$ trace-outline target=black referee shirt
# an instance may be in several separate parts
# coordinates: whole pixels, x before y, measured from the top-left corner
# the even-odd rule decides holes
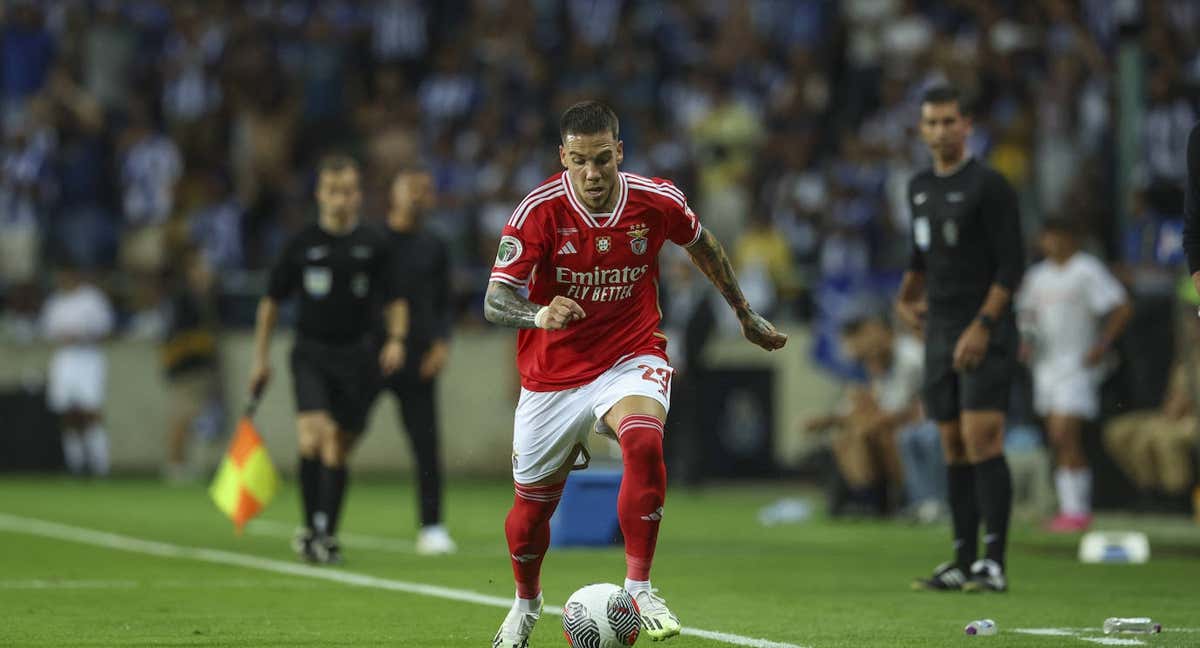
[[[363,340],[373,330],[375,306],[379,301],[389,302],[401,296],[400,287],[390,271],[391,255],[385,237],[377,230],[361,225],[349,233],[339,236],[332,235],[314,223],[301,230],[291,238],[270,274],[267,296],[279,301],[299,292],[299,309],[296,327],[299,337],[333,345],[348,344]]]
[[[1185,188],[1183,245],[1189,268],[1189,272],[1193,274],[1200,270],[1200,122],[1193,127],[1188,138]]]
[[[1016,193],[1002,175],[971,158],[952,174],[940,177],[930,169],[917,174],[910,182],[908,196],[912,217],[912,252],[909,270],[925,273],[930,316],[962,317],[977,311],[982,305],[992,284],[998,284],[1015,293],[1023,274],[1024,254]]]
[[[451,304],[451,286],[449,254],[446,244],[436,235],[423,229],[406,232],[400,232],[388,229],[387,237],[392,257],[393,276],[399,284],[406,286],[404,293],[408,299],[410,324],[407,345],[409,352],[422,351],[434,340],[449,338],[452,323]]]

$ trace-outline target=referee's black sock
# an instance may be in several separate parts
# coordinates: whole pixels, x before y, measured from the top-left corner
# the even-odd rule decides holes
[[[979,501],[976,492],[976,468],[969,464],[947,464],[947,481],[954,539],[955,560],[958,567],[968,574],[971,564],[977,559],[978,530],[980,518]]]
[[[323,476],[321,480],[321,496],[319,510],[326,515],[326,527],[324,532],[331,536],[336,535],[348,479],[348,469],[344,466],[335,467],[322,465]]]
[[[986,558],[1004,566],[1007,535],[1011,512],[1013,494],[1011,474],[1005,456],[1000,455],[974,465],[979,499],[979,506],[984,521],[985,531],[984,541]]]
[[[321,464],[317,458],[301,456],[299,463],[299,474],[303,513],[305,526],[310,530],[314,529],[314,516],[318,508],[321,473]]]

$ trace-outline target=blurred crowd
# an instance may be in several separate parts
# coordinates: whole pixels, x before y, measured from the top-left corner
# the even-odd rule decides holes
[[[745,2],[632,0],[378,0],[366,3],[332,0],[13,0],[2,7],[0,91],[4,142],[0,189],[0,289],[6,333],[24,338],[48,284],[45,271],[62,264],[86,268],[116,297],[121,331],[151,337],[163,330],[162,312],[180,253],[199,252],[231,290],[253,288],[255,271],[270,265],[285,234],[312,217],[312,169],[315,158],[332,147],[356,153],[368,169],[367,219],[381,219],[384,182],[400,167],[418,162],[433,168],[442,200],[431,225],[453,244],[457,303],[466,321],[473,321],[500,226],[523,195],[556,169],[556,115],[582,96],[606,99],[621,117],[629,171],[671,178],[688,193],[703,222],[725,242],[756,305],[772,316],[807,320],[823,282],[899,269],[906,258],[904,184],[927,159],[914,135],[916,96],[931,82],[950,79],[976,100],[972,150],[1002,171],[1020,191],[1028,223],[1066,210],[1085,223],[1106,257],[1129,265],[1125,279],[1149,290],[1160,289],[1172,245],[1166,221],[1177,219],[1186,130],[1196,118],[1194,99],[1200,83],[1200,6],[1186,0],[1106,1],[749,0]],[[1144,84],[1133,196],[1116,195],[1119,84],[1139,82],[1117,75],[1122,43],[1141,45],[1136,65]],[[1134,205],[1130,219],[1116,217],[1125,199]]]
[[[816,361],[845,377],[868,378],[876,391],[851,389],[846,412],[820,422],[906,430],[888,451],[835,447],[849,485],[907,480],[912,505],[938,501],[936,436],[912,406],[919,375],[913,341],[894,342],[886,321],[863,322],[864,302],[886,303],[909,253],[905,184],[929,159],[915,132],[918,96],[933,83],[950,81],[973,100],[972,152],[1002,172],[1017,189],[1031,252],[1039,222],[1064,216],[1081,225],[1081,244],[1106,262],[1134,299],[1137,353],[1124,353],[1127,388],[1103,412],[1138,410],[1142,417],[1111,434],[1114,449],[1147,420],[1194,431],[1193,397],[1180,375],[1168,322],[1176,301],[1186,134],[1200,113],[1200,5],[1190,0],[440,0],[11,0],[0,5],[0,337],[20,341],[36,338],[38,313],[52,296],[54,270],[99,286],[115,304],[115,334],[165,340],[167,373],[190,393],[213,389],[213,336],[220,325],[247,324],[246,309],[217,308],[213,293],[252,305],[285,236],[313,218],[314,161],[329,150],[349,151],[365,164],[367,221],[381,221],[388,182],[398,169],[420,164],[432,171],[440,198],[428,225],[451,245],[454,299],[462,325],[480,323],[479,304],[501,227],[522,197],[557,168],[557,116],[582,97],[604,99],[620,114],[626,170],[672,179],[729,250],[748,298],[768,317],[813,323]],[[664,273],[666,326],[676,332],[678,367],[701,363],[703,344],[724,312],[680,258],[669,258]],[[1158,473],[1149,461],[1125,467],[1137,484],[1153,491]],[[195,408],[179,407],[178,438]]]

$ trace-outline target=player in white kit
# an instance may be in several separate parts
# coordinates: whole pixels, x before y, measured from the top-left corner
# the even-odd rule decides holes
[[[47,391],[48,407],[62,417],[64,458],[69,472],[79,475],[88,471],[97,476],[107,475],[109,468],[108,438],[100,420],[105,399],[106,359],[101,343],[111,334],[114,326],[114,313],[109,301],[101,291],[89,283],[74,268],[64,268],[58,271],[58,288],[47,300],[42,310],[41,323],[43,337],[57,347],[50,364]]]
[[[1034,386],[1034,408],[1043,417],[1057,466],[1055,476],[1060,512],[1050,525],[1052,531],[1071,532],[1087,529],[1091,520],[1091,471],[1082,447],[1081,432],[1084,421],[1094,419],[1099,413],[1098,390],[1104,376],[1103,362],[1133,314],[1124,288],[1099,259],[1079,249],[1078,233],[1072,223],[1062,220],[1046,221],[1039,240],[1045,259],[1028,269],[1016,301],[1023,337],[1023,355],[1031,364]]]

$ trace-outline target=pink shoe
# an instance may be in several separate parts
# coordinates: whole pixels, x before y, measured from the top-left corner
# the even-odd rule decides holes
[[[1076,533],[1084,531],[1089,527],[1092,521],[1092,515],[1072,515],[1059,513],[1046,527],[1046,530],[1055,533]]]

